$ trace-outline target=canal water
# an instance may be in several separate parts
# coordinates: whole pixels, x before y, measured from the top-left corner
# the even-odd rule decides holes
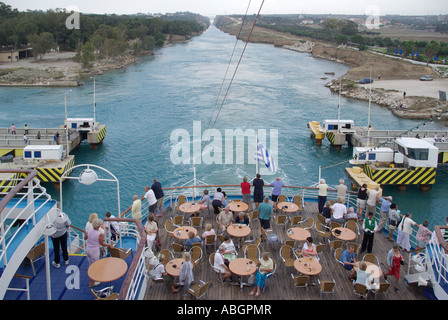
[[[278,161],[275,175],[263,174],[263,178],[269,182],[279,175],[287,185],[309,186],[318,182],[319,166],[332,168],[322,169],[322,176],[334,187],[341,177],[347,179],[343,171],[353,151],[347,146],[338,151],[324,139],[322,146],[317,146],[309,136],[307,123],[312,120],[337,119],[339,98],[323,85],[333,78],[325,72],[334,72],[337,78],[348,70],[348,66],[264,44],[249,43],[231,85],[229,85],[245,44],[211,26],[205,33],[189,42],[170,46],[156,51],[154,56],[146,57],[125,69],[106,73],[96,77],[96,120],[107,126],[107,137],[96,151],[86,144],[73,152],[76,164],[93,164],[109,170],[119,181],[121,212],[130,205],[134,194],[142,196],[146,185],[151,185],[155,176],[164,187],[181,186],[193,179],[193,158],[196,163],[197,178],[209,184],[239,184],[244,176],[253,177],[256,171],[247,141],[244,149],[225,149],[226,131],[238,129],[267,134],[265,143],[270,148],[277,142]],[[11,88],[1,87],[0,92],[0,127],[8,127],[13,123],[20,128],[26,123],[33,128],[56,127],[64,123],[64,95],[68,88]],[[118,212],[116,183],[102,181],[86,187],[72,180],[64,182],[62,189],[63,210],[69,214],[74,226],[83,228],[90,213],[97,212],[102,219],[106,211]],[[385,187],[384,195],[393,195],[402,212],[412,212],[416,221],[429,220],[431,226],[445,223],[448,185],[447,169],[439,169],[433,189],[425,193],[415,186],[401,192],[392,187]],[[85,84],[67,93],[67,117],[93,117],[93,79],[86,79]],[[376,129],[409,129],[423,122],[397,118],[388,109],[371,105],[371,124]],[[356,125],[366,125],[368,120],[368,103],[341,98],[340,119],[353,119]],[[195,138],[195,129],[202,133],[213,127],[214,132],[212,141],[204,141],[200,147],[212,144],[216,148],[206,156],[195,156],[192,146],[190,155],[178,150],[180,143],[201,143],[201,135]],[[59,192],[51,183],[46,188],[53,197],[59,200]],[[427,124],[428,128],[446,129],[441,123]],[[101,178],[110,178],[109,174],[96,171]],[[185,140],[186,135],[190,135],[190,142]]]

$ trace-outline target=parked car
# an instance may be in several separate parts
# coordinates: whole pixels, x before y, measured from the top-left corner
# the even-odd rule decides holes
[[[365,78],[359,81],[360,84],[366,84],[373,83],[374,81],[373,79],[369,78]]]
[[[421,79],[419,80],[424,81],[431,81],[433,80],[433,76],[429,75],[425,75],[419,78]]]

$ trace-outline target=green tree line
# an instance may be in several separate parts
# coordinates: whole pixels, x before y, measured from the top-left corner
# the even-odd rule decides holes
[[[190,36],[195,33],[203,32],[209,25],[209,19],[193,13],[178,13],[167,18],[166,16],[158,17],[127,15],[113,15],[79,14],[79,29],[67,28],[66,21],[72,13],[62,9],[43,11],[29,11],[21,12],[0,1],[0,48],[5,49],[15,49],[30,45],[33,49],[36,58],[45,54],[49,49],[56,48],[63,51],[77,51],[81,55],[83,46],[87,56],[92,56],[87,53],[93,51],[94,55],[101,57],[111,57],[122,54],[129,49],[136,54],[143,50],[150,51],[155,47],[163,45],[168,35]]]

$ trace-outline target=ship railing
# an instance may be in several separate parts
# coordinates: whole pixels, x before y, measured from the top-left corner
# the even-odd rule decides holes
[[[432,280],[435,281],[448,295],[447,285],[448,287],[448,247],[447,243],[444,238],[445,232],[448,232],[448,226],[435,226],[434,231],[434,236],[432,237],[430,242],[427,246],[428,253],[426,256],[429,261],[433,272],[433,276]]]
[[[1,244],[0,259],[6,267],[8,263],[8,259],[11,258],[12,254],[8,256],[6,253],[10,246],[18,236],[31,223],[33,227],[39,222],[35,214],[48,203],[52,198],[48,195],[45,188],[40,185],[40,181],[36,179],[37,171],[34,170],[4,169],[0,173],[13,174],[16,178],[8,179],[12,181],[6,186],[2,186],[2,195],[4,195],[0,203],[0,240]],[[35,205],[38,198],[44,200],[37,206]],[[16,177],[25,173],[26,177],[22,179]]]

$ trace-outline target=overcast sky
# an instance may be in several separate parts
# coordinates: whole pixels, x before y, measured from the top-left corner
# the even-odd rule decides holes
[[[85,13],[109,14],[114,13],[118,14],[149,13],[167,13],[181,11],[188,11],[208,16],[219,14],[244,14],[250,2],[249,13],[257,13],[263,0],[149,0],[145,1],[141,0],[9,0],[0,0],[5,3],[20,11],[33,10],[43,10],[69,7],[74,6],[78,7],[80,12]],[[448,14],[448,0],[376,0],[372,1],[362,0],[265,0],[260,14],[316,14],[320,13],[345,14],[371,14],[371,6],[376,7],[380,15],[392,14],[409,15]]]

